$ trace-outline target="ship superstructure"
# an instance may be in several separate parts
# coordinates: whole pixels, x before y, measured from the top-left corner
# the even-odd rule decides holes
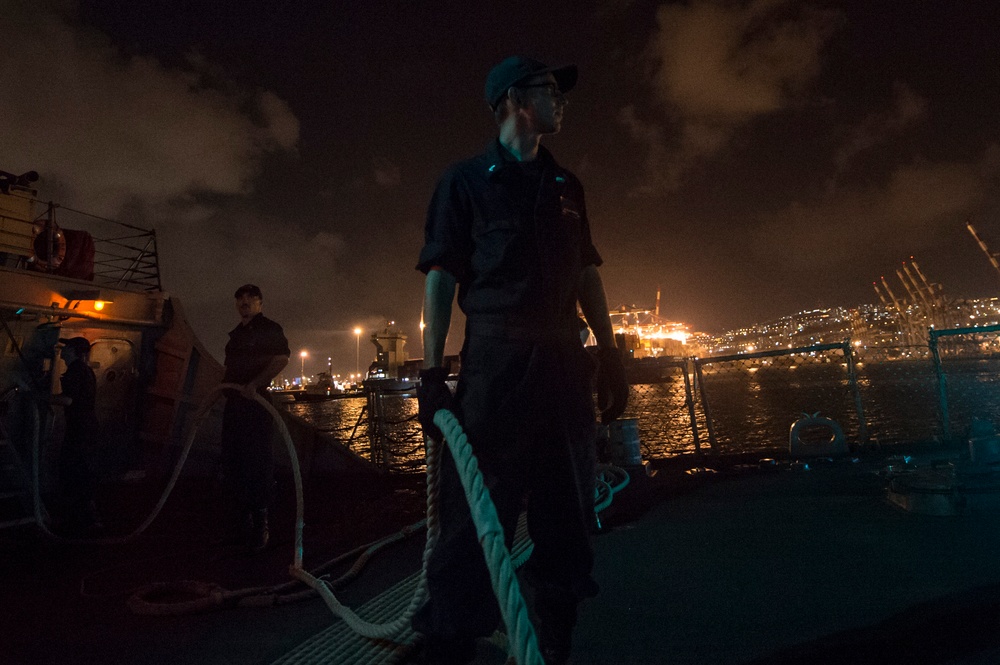
[[[0,414],[3,418],[3,439],[22,454],[31,449],[30,411],[37,408],[43,424],[50,420],[58,427],[61,411],[50,397],[60,392],[59,377],[66,369],[60,358],[62,338],[84,336],[91,344],[90,361],[97,377],[97,412],[101,445],[122,468],[155,458],[169,440],[176,439],[203,396],[221,380],[222,366],[206,351],[188,324],[179,302],[161,289],[155,232],[39,200],[36,191],[37,173],[16,175],[0,171]]]

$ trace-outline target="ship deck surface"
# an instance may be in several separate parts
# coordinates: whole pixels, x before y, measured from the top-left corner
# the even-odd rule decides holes
[[[603,522],[612,528],[594,538],[601,595],[583,605],[571,662],[578,664],[661,663],[730,664],[905,663],[1000,663],[1000,510],[981,510],[960,516],[940,517],[907,512],[887,501],[880,471],[886,458],[873,454],[860,460],[813,464],[809,470],[732,468],[716,474],[684,474],[687,465],[675,462],[619,493]],[[335,656],[301,648],[338,622],[318,598],[271,608],[241,608],[181,616],[132,615],[125,604],[129,591],[144,584],[186,579],[216,582],[229,589],[285,582],[292,553],[289,498],[275,510],[275,546],[254,558],[208,544],[215,514],[205,508],[207,487],[190,482],[145,537],[124,546],[57,545],[23,531],[0,533],[0,582],[6,611],[0,621],[0,641],[10,663],[228,663],[365,662],[358,656]],[[371,481],[333,483],[307,494],[306,566],[314,565],[413,521],[414,487],[399,480],[376,497]],[[374,558],[358,581],[337,595],[356,608],[411,575],[419,564],[422,536],[415,537]],[[503,662],[487,648],[479,662]]]

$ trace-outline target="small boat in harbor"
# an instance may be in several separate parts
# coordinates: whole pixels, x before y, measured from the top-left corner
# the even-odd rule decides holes
[[[288,391],[284,394],[291,395],[293,402],[319,402],[349,398],[364,397],[364,391],[340,391],[320,392],[307,389],[303,390],[293,391]]]
[[[353,389],[337,384],[327,372],[321,372],[318,376],[316,383],[309,384],[297,390],[280,391],[282,395],[290,396],[294,402],[319,402],[343,398],[363,396],[363,391],[359,389]]]

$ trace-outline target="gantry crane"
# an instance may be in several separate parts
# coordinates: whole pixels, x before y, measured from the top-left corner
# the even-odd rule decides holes
[[[979,246],[987,256],[991,264],[1000,275],[1000,263],[997,259],[997,255],[992,253],[984,242],[980,239],[971,223],[967,223],[967,228],[974,238]]]

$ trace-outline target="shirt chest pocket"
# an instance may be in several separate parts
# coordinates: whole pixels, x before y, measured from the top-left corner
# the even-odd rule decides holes
[[[492,272],[510,261],[512,257],[518,253],[523,240],[521,236],[522,222],[515,215],[486,218],[477,217],[476,222],[473,226],[472,238],[474,249],[472,259],[473,269],[480,274]]]
[[[557,206],[554,202],[548,214],[544,215],[544,222],[539,225],[539,239],[545,253],[553,264],[563,267],[576,264],[579,260],[581,243],[583,239],[583,219],[578,207],[568,198],[562,197]]]

